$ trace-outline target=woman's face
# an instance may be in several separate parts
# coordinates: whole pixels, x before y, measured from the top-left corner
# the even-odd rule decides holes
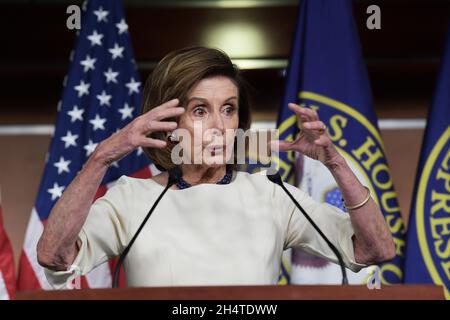
[[[180,146],[183,150],[183,161],[192,164],[200,164],[208,166],[224,165],[230,158],[232,154],[235,133],[239,123],[238,112],[238,88],[228,77],[222,76],[214,76],[203,79],[188,93],[187,101],[185,105],[186,111],[180,118],[178,128],[190,135],[190,139],[181,138]]]

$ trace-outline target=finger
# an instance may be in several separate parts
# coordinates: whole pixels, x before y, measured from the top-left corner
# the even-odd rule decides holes
[[[167,146],[167,142],[159,139],[149,138],[144,138],[140,144],[141,147],[145,147],[156,148],[160,149],[165,147]]]
[[[329,139],[328,139],[323,135],[320,136],[320,137],[315,140],[314,141],[315,145],[322,147],[325,147],[330,144]]]
[[[301,115],[301,109],[303,108],[298,105],[294,103],[288,103],[288,108],[298,115]]]
[[[178,124],[176,122],[172,121],[152,121],[149,123],[148,130],[146,130],[146,133],[150,132],[167,131],[171,131],[175,130],[178,126]]]
[[[294,146],[293,142],[280,140],[271,140],[270,143],[271,150],[276,151],[277,148],[278,150],[279,151],[286,151],[293,150],[293,146]]]
[[[305,122],[302,127],[303,130],[306,131],[317,131],[320,133],[324,133],[327,127],[326,126],[322,121],[313,121],[311,122]]]
[[[162,120],[166,118],[174,118],[178,116],[183,113],[184,113],[185,109],[180,107],[178,108],[167,109],[163,111],[159,111],[162,113],[158,116],[155,116],[155,114],[145,114],[137,119],[138,123],[137,125],[142,131],[146,132],[155,131],[159,131],[156,129],[154,129],[153,125],[158,122],[161,122],[158,120]],[[169,121],[165,122],[169,124]]]
[[[182,115],[185,111],[185,108],[181,107],[174,107],[176,108],[164,109],[162,110],[157,112],[155,119],[158,120],[160,120],[173,117],[178,117]]]
[[[317,112],[314,110],[310,108],[305,107],[300,109],[301,115],[303,115],[307,117],[309,121],[318,121],[320,120]]]
[[[173,117],[178,117],[184,113],[185,112],[185,108],[181,107],[172,107],[174,108],[155,109],[153,114],[149,117],[155,120],[160,120]]]
[[[319,120],[318,113],[314,110],[310,108],[305,107],[301,107],[298,105],[293,103],[289,103],[288,106],[291,110],[297,114],[302,122],[311,121],[317,121]]]
[[[179,102],[179,99],[172,99],[152,109],[161,109],[172,108],[178,106]]]
[[[179,104],[179,100],[177,99],[172,99],[158,106],[151,109],[144,114],[144,116],[151,115],[159,112],[166,109],[171,109],[177,107]]]
[[[301,110],[305,108],[293,103],[289,103],[288,106],[288,108],[294,112],[297,116],[299,124],[299,127],[302,127],[304,122],[310,121],[310,119],[307,114],[306,114]]]

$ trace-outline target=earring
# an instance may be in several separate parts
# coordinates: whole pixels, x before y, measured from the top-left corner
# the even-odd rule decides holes
[[[172,132],[168,132],[166,136],[167,139],[171,142],[177,142],[178,140],[178,135],[177,137],[176,133]]]

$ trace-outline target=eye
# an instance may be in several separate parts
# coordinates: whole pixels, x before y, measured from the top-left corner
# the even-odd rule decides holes
[[[223,108],[223,112],[227,115],[231,115],[235,113],[236,109],[235,105],[233,104],[228,104]]]
[[[193,112],[194,115],[200,117],[204,116],[206,113],[205,107],[203,105],[199,105],[199,106],[194,107]]]

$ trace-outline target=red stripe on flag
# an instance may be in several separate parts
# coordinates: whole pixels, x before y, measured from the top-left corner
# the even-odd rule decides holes
[[[42,289],[33,269],[24,250],[22,250],[20,260],[19,267],[19,271],[17,283],[17,289],[21,291],[27,291],[40,290]]]
[[[123,265],[120,269],[119,274],[119,280],[118,287],[121,288],[126,288],[127,286]],[[114,274],[115,270],[118,260],[118,258],[116,258],[109,261],[109,266],[111,271],[112,281],[114,280]]]
[[[140,178],[145,179],[152,177],[152,174],[149,168],[149,166],[146,166],[140,170],[136,172],[129,176],[136,178]]]
[[[108,188],[106,186],[102,185],[98,188],[98,189],[94,197],[94,198],[93,202],[104,195],[107,192]]]
[[[14,261],[12,248],[8,237],[7,236],[6,232],[3,227],[3,223],[2,210],[0,206],[0,271],[2,274],[10,299],[14,299],[15,290],[15,286]]]
[[[88,289],[90,288],[85,276],[82,276],[81,279],[81,289]]]

